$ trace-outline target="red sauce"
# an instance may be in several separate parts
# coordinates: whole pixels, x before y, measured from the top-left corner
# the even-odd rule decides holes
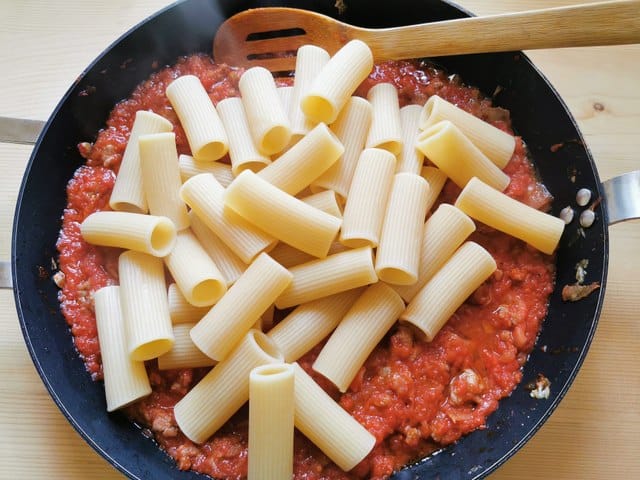
[[[554,279],[554,260],[520,241],[480,224],[472,239],[485,247],[494,257],[499,268],[453,316],[432,342],[427,342],[420,331],[409,325],[396,325],[367,360],[345,395],[310,368],[322,345],[318,346],[298,362],[350,413],[378,439],[375,448],[352,472],[344,473],[306,439],[296,432],[294,471],[298,480],[328,479],[385,478],[406,463],[426,455],[485,425],[486,417],[497,408],[500,399],[509,395],[522,378],[521,368],[532,348],[545,314]],[[209,57],[198,55],[182,59],[174,66],[160,71],[141,84],[130,98],[116,105],[95,143],[78,146],[88,163],[77,171],[68,186],[68,203],[59,240],[60,266],[66,281],[60,293],[61,308],[72,330],[77,347],[94,379],[101,377],[100,355],[90,294],[105,285],[117,283],[116,259],[119,251],[88,246],[80,237],[79,224],[93,211],[108,209],[108,200],[137,109],[152,110],[173,122],[180,153],[190,153],[184,134],[164,93],[166,86],[179,75],[192,74],[199,76],[214,103],[225,97],[238,95],[237,82],[242,71],[213,63]],[[247,411],[242,409],[204,445],[193,444],[178,430],[172,408],[205,373],[206,369],[159,371],[154,361],[146,363],[154,393],[126,410],[131,418],[151,431],[162,448],[176,460],[179,469],[191,469],[217,478],[242,479],[247,473]],[[512,132],[508,112],[495,107],[476,89],[463,86],[455,75],[451,77],[429,65],[416,62],[395,62],[378,65],[357,92],[363,96],[373,84],[388,80],[398,87],[402,104],[421,103],[436,93],[497,127]],[[551,199],[545,188],[538,182],[522,141],[518,137],[516,152],[505,170],[512,180],[505,193],[536,208],[547,210]],[[460,189],[448,181],[437,203],[453,203]]]

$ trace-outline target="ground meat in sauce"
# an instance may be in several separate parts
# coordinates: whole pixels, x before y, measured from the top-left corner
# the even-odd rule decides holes
[[[521,368],[533,346],[547,308],[547,300],[554,286],[554,260],[519,241],[480,224],[471,239],[485,247],[494,257],[499,268],[453,316],[431,343],[427,343],[422,333],[410,325],[395,325],[366,362],[344,395],[310,368],[322,345],[315,348],[298,361],[322,387],[375,436],[378,442],[371,454],[349,473],[343,472],[303,436],[296,433],[294,467],[296,480],[330,479],[385,478],[406,463],[453,442],[470,431],[484,426],[486,417],[497,408],[499,399],[509,395],[522,378]],[[101,378],[100,354],[90,293],[106,285],[117,284],[117,250],[90,246],[80,238],[79,225],[91,212],[108,209],[108,200],[137,109],[152,110],[173,122],[179,153],[190,153],[185,136],[164,93],[167,84],[182,74],[198,75],[214,103],[227,96],[238,96],[237,83],[242,70],[215,64],[208,56],[196,55],[180,59],[175,66],[158,71],[136,89],[130,98],[116,105],[94,144],[82,143],[78,148],[87,161],[76,173],[67,188],[68,200],[58,245],[65,282],[60,293],[61,308],[73,333],[77,348],[93,378]],[[240,479],[247,473],[247,412],[245,407],[204,445],[192,444],[178,429],[171,408],[208,371],[204,369],[159,371],[154,361],[147,363],[153,393],[125,410],[133,420],[151,430],[161,447],[176,460],[179,469],[191,469],[217,478]],[[510,133],[509,113],[496,107],[476,89],[463,86],[457,76],[450,76],[423,62],[401,61],[378,65],[356,93],[364,95],[373,84],[387,80],[397,86],[402,104],[422,104],[435,93]],[[552,199],[544,187],[538,183],[521,139],[517,138],[515,155],[504,170],[512,178],[506,194],[536,208],[546,211]],[[448,181],[434,208],[443,202],[453,203],[460,189]]]

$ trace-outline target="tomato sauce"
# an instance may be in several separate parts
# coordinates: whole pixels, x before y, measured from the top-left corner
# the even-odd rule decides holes
[[[460,307],[431,343],[412,325],[397,324],[372,353],[346,393],[340,394],[332,384],[310,368],[323,345],[319,345],[298,361],[326,391],[377,438],[375,449],[349,473],[343,472],[305,438],[296,431],[294,462],[296,480],[386,478],[405,464],[426,455],[485,425],[486,418],[522,379],[521,369],[537,337],[554,284],[554,259],[509,236],[481,224],[471,238],[488,250],[499,265],[495,273]],[[65,278],[60,293],[61,307],[74,336],[76,346],[93,378],[101,379],[100,352],[90,294],[105,285],[117,284],[117,250],[87,245],[80,236],[79,225],[91,212],[109,209],[108,200],[137,110],[152,110],[173,122],[179,153],[189,153],[185,135],[164,93],[167,85],[181,74],[198,75],[214,103],[229,96],[238,96],[237,83],[242,70],[215,63],[207,56],[196,55],[180,59],[176,65],[159,71],[137,87],[130,98],[116,105],[94,144],[79,144],[80,152],[87,160],[67,185],[68,202],[58,243],[60,266]],[[127,408],[127,414],[144,428],[176,462],[179,469],[190,469],[222,479],[243,479],[247,470],[247,408],[241,410],[204,445],[193,444],[180,432],[173,415],[173,407],[208,370],[202,369],[159,371],[154,360],[146,363],[153,391],[150,396]],[[493,106],[477,89],[464,86],[457,76],[449,76],[429,64],[412,61],[379,64],[356,92],[363,96],[371,86],[384,80],[396,84],[402,104],[422,104],[435,93],[511,134],[509,112]],[[537,179],[521,138],[516,137],[516,152],[504,171],[512,178],[506,194],[536,208],[546,211],[552,198]],[[448,181],[434,208],[443,202],[453,203],[460,189]]]

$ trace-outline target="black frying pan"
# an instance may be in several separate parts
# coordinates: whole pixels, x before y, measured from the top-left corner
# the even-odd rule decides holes
[[[76,150],[77,143],[95,138],[115,103],[128,96],[135,86],[153,72],[153,65],[173,64],[178,56],[200,51],[210,52],[212,38],[218,25],[228,16],[246,8],[277,5],[307,8],[336,17],[334,0],[263,1],[187,0],[157,14],[134,29],[104,52],[82,75],[61,101],[38,140],[27,168],[18,199],[13,232],[12,268],[16,304],[25,339],[39,374],[59,408],[90,445],[121,471],[133,479],[201,479],[199,474],[178,471],[174,463],[121,414],[106,414],[103,386],[91,380],[75,350],[68,330],[58,307],[56,285],[42,276],[42,267],[49,270],[64,206],[66,183],[83,160]],[[597,221],[584,238],[576,236],[576,221],[565,232],[557,256],[557,286],[550,300],[549,312],[536,346],[524,368],[524,381],[488,420],[487,429],[473,432],[455,444],[394,476],[398,479],[460,479],[485,477],[519,449],[551,414],[571,384],[585,356],[595,330],[604,294],[608,255],[607,217],[602,205],[596,209]],[[602,194],[598,173],[570,114],[552,87],[521,52],[438,58],[436,62],[490,95],[500,86],[495,102],[511,111],[514,127],[527,143],[545,184],[555,197],[552,214],[557,215],[562,207],[575,203],[576,185],[591,189],[597,197]],[[386,27],[462,17],[468,15],[446,1],[424,0],[418,6],[414,0],[350,0],[342,20],[361,26]],[[559,295],[563,285],[575,282],[575,264],[583,258],[589,259],[589,281],[600,281],[602,288],[578,303],[564,303]],[[540,372],[552,381],[551,398],[545,401],[532,399],[524,385]],[[565,146],[552,153],[550,146],[566,141]],[[78,95],[83,90],[93,92],[87,96]]]

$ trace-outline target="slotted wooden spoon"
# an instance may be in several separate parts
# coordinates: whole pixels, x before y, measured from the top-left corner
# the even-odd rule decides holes
[[[640,0],[626,0],[605,2],[481,17],[475,17],[409,26],[379,29],[360,28],[311,11],[277,7],[252,9],[236,14],[223,23],[214,38],[213,49],[216,61],[244,67],[262,66],[273,72],[294,70],[296,50],[302,45],[311,44],[321,46],[332,54],[351,39],[361,39],[371,47],[376,61],[476,53],[533,49],[640,43]]]

